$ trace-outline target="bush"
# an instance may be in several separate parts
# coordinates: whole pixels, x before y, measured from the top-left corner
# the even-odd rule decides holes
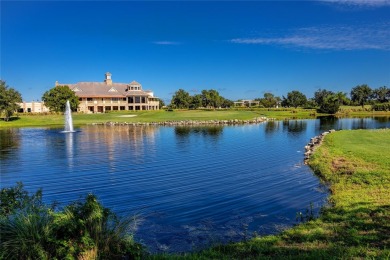
[[[378,104],[374,104],[372,107],[372,110],[375,111],[390,111],[390,103],[376,103]]]
[[[144,251],[141,245],[135,242],[132,235],[138,220],[136,217],[128,218],[120,218],[99,203],[95,195],[89,194],[84,200],[71,203],[62,210],[57,210],[42,203],[41,190],[31,196],[23,188],[22,184],[18,183],[16,187],[2,189],[0,193],[0,231],[1,235],[0,250],[0,259],[85,259],[89,258],[110,259],[120,259],[124,257],[133,258],[141,257]]]

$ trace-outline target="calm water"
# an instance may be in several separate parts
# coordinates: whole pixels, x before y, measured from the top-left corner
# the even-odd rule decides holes
[[[145,127],[91,126],[79,128],[77,133],[64,134],[58,129],[29,128],[0,130],[1,157],[1,187],[11,186],[21,180],[29,191],[35,191],[42,187],[46,202],[59,201],[62,206],[91,192],[97,195],[102,203],[120,215],[140,213],[144,219],[135,236],[153,252],[167,251],[172,252],[196,250],[214,243],[242,240],[253,233],[268,234],[277,232],[296,223],[296,212],[305,211],[312,202],[316,210],[324,204],[327,196],[326,190],[303,162],[303,148],[310,138],[328,129],[390,128],[390,118],[342,119],[325,118],[320,120],[276,121],[256,125],[196,127]]]

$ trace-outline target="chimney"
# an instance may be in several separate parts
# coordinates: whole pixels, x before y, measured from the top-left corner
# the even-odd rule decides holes
[[[111,73],[107,72],[105,75],[105,79],[104,82],[108,85],[112,85]]]

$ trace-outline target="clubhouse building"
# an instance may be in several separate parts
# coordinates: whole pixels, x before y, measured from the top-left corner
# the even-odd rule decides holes
[[[59,83],[56,81],[55,86],[66,85],[78,96],[80,104],[79,103],[78,112],[93,113],[102,113],[106,111],[125,110],[159,110],[159,99],[154,96],[152,91],[148,90],[143,90],[142,85],[134,80],[130,83],[113,83],[110,72],[106,72],[104,82],[79,82],[75,84],[69,84]]]

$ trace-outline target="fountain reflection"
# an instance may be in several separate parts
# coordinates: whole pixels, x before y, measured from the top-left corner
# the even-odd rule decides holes
[[[67,134],[65,140],[66,151],[66,155],[68,160],[68,164],[69,168],[73,168],[74,164],[74,144],[73,146],[74,139],[73,134]]]

